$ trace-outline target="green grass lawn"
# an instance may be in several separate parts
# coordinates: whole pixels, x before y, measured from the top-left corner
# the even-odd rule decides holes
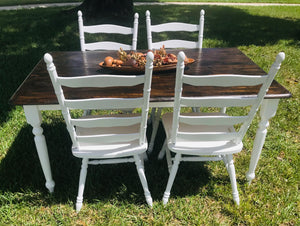
[[[287,4],[296,3],[300,3],[300,1],[298,0],[159,0],[159,2],[213,2],[228,3],[232,2],[233,3],[283,3]],[[148,0],[140,0],[142,1],[140,2],[147,1],[148,1]],[[152,2],[151,0],[150,0]]]
[[[212,2],[229,3],[283,3],[287,4],[296,3],[300,3],[300,1],[298,0],[158,0],[158,2]],[[142,1],[136,0],[136,2],[153,2],[155,1],[147,0],[140,0]]]
[[[300,0],[258,0],[260,1],[254,0],[159,0],[155,1],[151,0],[134,0],[134,2],[217,2],[226,3],[230,2],[237,3],[283,3],[287,4],[296,3],[300,4]],[[0,0],[0,6],[22,5],[29,4],[54,3],[71,2],[82,2],[82,0]]]
[[[60,3],[77,2],[82,2],[82,0],[0,0],[0,6],[7,6],[20,5],[35,4],[52,3]]]
[[[109,165],[105,166],[90,166],[84,196],[84,207],[78,215],[74,210],[80,166],[80,160],[72,156],[71,145],[60,111],[46,111],[42,113],[44,133],[47,141],[53,174],[56,185],[54,194],[50,195],[44,186],[45,182],[36,151],[31,128],[26,122],[22,107],[9,105],[8,100],[45,52],[64,50],[80,50],[76,12],[66,13],[66,8],[56,8],[10,11],[0,11],[0,191],[0,225],[149,225],[205,225],[209,224],[236,225],[299,225],[300,200],[299,191],[299,131],[300,93],[299,89],[300,53],[300,7],[232,7],[210,6],[139,6],[134,8],[140,15],[138,48],[146,49],[145,18],[145,10],[150,9],[153,23],[163,22],[180,18],[184,21],[196,23],[199,18],[185,15],[198,15],[201,8],[205,9],[204,47],[237,47],[267,72],[280,50],[286,52],[286,58],[276,79],[294,95],[291,99],[281,99],[276,116],[271,121],[266,140],[256,172],[256,178],[249,187],[245,177],[248,168],[253,141],[259,118],[256,118],[244,140],[244,150],[234,157],[241,203],[239,207],[233,204],[229,177],[222,162],[182,164],[179,169],[168,206],[163,207],[161,200],[168,178],[166,162],[157,160],[156,156],[160,149],[164,136],[161,126],[153,152],[145,166],[150,190],[155,201],[152,210],[146,205],[134,164]]]

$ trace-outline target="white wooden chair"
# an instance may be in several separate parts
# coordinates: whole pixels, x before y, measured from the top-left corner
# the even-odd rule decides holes
[[[166,48],[186,48],[184,49],[193,48],[197,48],[201,49],[203,42],[204,18],[205,11],[203,10],[200,11],[200,15],[199,24],[193,24],[178,22],[171,22],[153,25],[151,23],[150,12],[148,9],[146,12],[146,20],[147,36],[148,50],[160,49],[163,45]],[[181,31],[188,32],[198,32],[198,39],[196,43],[196,41],[184,40],[171,39],[154,42],[152,38],[152,33],[176,32]],[[153,149],[161,115],[161,109],[152,108],[152,113],[152,133],[151,138],[149,144],[148,152],[151,153]]]
[[[279,53],[268,74],[262,76],[225,74],[209,76],[201,75],[197,76],[184,74],[184,65],[185,53],[179,52],[178,59],[175,92],[174,112],[163,115],[162,122],[166,133],[165,150],[170,173],[166,189],[163,198],[163,203],[167,204],[171,190],[178,168],[180,161],[216,161],[223,160],[229,174],[232,188],[232,192],[235,203],[239,205],[239,198],[236,181],[235,170],[233,162],[233,154],[241,151],[243,147],[242,140],[250,125],[267,91],[280,67],[281,62],[285,57],[284,53]],[[257,95],[250,95],[246,97],[236,96],[211,96],[187,97],[182,95],[183,84],[198,86],[232,87],[241,86],[261,86]],[[249,111],[240,115],[236,115],[239,111],[235,112],[234,116],[220,112],[212,112],[208,113],[194,112],[185,114],[180,112],[181,107],[200,107],[207,107],[220,108],[225,107],[242,108],[246,106],[250,106]],[[170,151],[177,153],[172,160]]]
[[[110,24],[94,25],[86,26],[83,24],[82,13],[81,11],[78,11],[79,36],[80,36],[81,51],[92,50],[119,50],[121,46],[122,50],[136,50],[137,46],[138,28],[138,22],[139,14],[137,13],[134,14],[134,20],[133,27],[128,27]],[[115,34],[132,35],[132,44],[127,44],[115,42],[108,41],[94,42],[90,43],[86,43],[85,38],[85,33],[89,33],[93,34],[98,33]]]
[[[78,14],[79,35],[80,39],[81,51],[96,50],[118,50],[121,48],[124,50],[136,50],[137,46],[138,28],[138,22],[139,14],[137,13],[134,14],[134,18],[133,27],[128,27],[111,24],[94,25],[86,26],[83,23],[82,13],[79,9]],[[122,43],[109,41],[105,41],[86,43],[85,38],[85,33],[94,34],[115,34],[132,35],[132,45]],[[134,109],[123,109],[123,112],[130,112]],[[90,115],[91,111],[85,111],[85,115]]]
[[[147,149],[147,145],[146,132],[152,74],[153,62],[153,53],[147,53],[147,62],[144,75],[94,75],[74,77],[63,77],[58,75],[52,58],[50,54],[45,54],[44,59],[47,65],[47,69],[51,78],[67,127],[69,133],[72,140],[72,151],[73,155],[82,159],[82,163],[80,175],[78,195],[76,205],[76,210],[80,211],[83,200],[83,195],[88,164],[109,164],[129,162],[135,162],[139,177],[143,187],[147,203],[152,207],[152,199],[148,187],[144,171],[144,164],[141,155],[145,153]],[[143,96],[139,98],[100,98],[78,99],[69,99],[64,95],[64,91],[62,87],[76,88],[83,87],[95,87],[100,89],[106,87],[133,86],[144,83],[144,87]],[[91,115],[79,118],[73,118],[70,112],[73,109],[81,109],[85,110],[94,109],[106,109],[104,110],[128,108],[141,108],[141,114],[119,114],[115,114],[103,116],[93,116]]]
[[[160,49],[164,44],[165,48],[197,48],[201,49],[202,47],[203,40],[204,18],[205,11],[203,10],[200,11],[200,15],[199,24],[193,24],[178,22],[172,22],[153,25],[151,23],[150,12],[148,9],[146,12],[146,18],[147,38],[148,48],[149,50]],[[198,41],[180,40],[171,39],[155,42],[153,42],[152,37],[152,33],[171,32],[180,32],[178,31],[191,32],[198,32]]]

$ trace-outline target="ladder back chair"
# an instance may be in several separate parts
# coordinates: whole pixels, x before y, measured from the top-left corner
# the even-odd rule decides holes
[[[131,50],[135,51],[137,47],[138,27],[138,22],[139,14],[137,13],[134,14],[134,18],[133,27],[127,27],[118,25],[110,24],[93,25],[85,26],[83,23],[82,13],[79,9],[78,13],[79,35],[80,39],[81,51],[98,50],[118,50],[121,48],[124,50]],[[113,34],[132,35],[132,45],[117,42],[107,41],[103,41],[86,43],[85,33],[94,34]],[[123,109],[123,112],[132,112],[133,109]],[[85,111],[85,115],[89,115],[91,111]]]
[[[194,24],[178,22],[171,22],[153,25],[151,23],[150,11],[148,9],[146,12],[146,22],[147,36],[148,50],[160,49],[163,45],[166,48],[187,48],[185,49],[193,48],[197,48],[201,49],[203,44],[204,19],[205,11],[201,9],[200,13],[199,24]],[[198,38],[197,42],[193,41],[172,39],[155,42],[153,42],[152,33],[175,32],[179,32],[181,31],[190,32],[190,33],[194,32],[198,32]],[[151,153],[153,149],[161,115],[161,108],[153,108],[151,113],[153,120],[152,133],[151,138],[149,144],[148,152]]]
[[[137,47],[138,27],[138,22],[139,14],[137,13],[134,14],[134,20],[133,27],[128,27],[117,25],[110,24],[94,25],[85,26],[83,23],[82,13],[79,9],[78,13],[79,35],[80,39],[81,51],[94,50],[118,50],[121,48],[124,50],[133,50],[135,51]],[[95,34],[98,33],[115,34],[132,35],[132,42],[130,45],[128,44],[121,43],[109,41],[102,41],[98,42],[86,43],[85,38],[85,33]]]
[[[143,187],[146,201],[152,207],[152,201],[144,171],[144,163],[141,155],[145,153],[147,149],[147,144],[146,133],[151,85],[153,62],[153,53],[148,53],[146,59],[145,74],[141,75],[95,75],[72,77],[63,77],[58,75],[51,55],[47,53],[44,57],[51,80],[59,103],[61,107],[63,116],[72,141],[72,153],[75,157],[82,158],[82,162],[76,206],[76,210],[79,212],[82,206],[85,183],[87,172],[88,164],[111,164],[118,163],[135,162],[140,181]],[[138,85],[139,84],[144,85],[143,92],[140,97],[134,98],[109,98],[93,97],[86,99],[69,99],[63,89],[68,86],[68,89],[86,87],[100,88],[111,87],[129,87]],[[71,111],[75,109],[88,110],[92,109],[109,110],[128,108],[141,108],[141,114],[113,114],[101,116],[94,115],[90,115],[82,117],[72,117]]]
[[[163,115],[162,121],[166,134],[166,138],[163,151],[166,151],[166,156],[170,174],[165,192],[163,198],[163,203],[167,204],[171,190],[178,168],[180,161],[216,161],[223,160],[229,174],[231,183],[233,199],[238,206],[239,204],[239,198],[236,181],[235,170],[233,162],[233,154],[241,151],[243,147],[242,140],[248,129],[259,107],[281,64],[285,57],[285,53],[279,53],[276,58],[267,75],[241,75],[231,74],[209,75],[184,75],[184,64],[185,54],[181,51],[178,55],[178,62],[176,70],[175,100],[173,112]],[[241,96],[196,96],[190,97],[182,95],[183,84],[200,87],[208,86],[215,87],[244,87],[257,86],[258,91],[257,95]],[[228,114],[221,112],[203,112],[181,113],[181,107],[200,107],[214,108],[231,107],[235,109],[244,110],[244,114],[239,114],[243,111],[234,111],[234,114]],[[171,152],[175,153],[175,158],[171,158]]]
[[[160,49],[164,44],[165,48],[197,48],[201,49],[202,47],[203,40],[204,18],[205,11],[203,10],[200,11],[200,15],[199,24],[194,24],[178,22],[171,22],[153,25],[151,23],[150,12],[148,9],[146,12],[146,18],[147,38],[148,48],[149,50]],[[197,42],[193,41],[185,40],[170,39],[157,42],[153,42],[152,37],[152,33],[171,32],[180,32],[178,31],[191,32],[198,32],[198,40]]]

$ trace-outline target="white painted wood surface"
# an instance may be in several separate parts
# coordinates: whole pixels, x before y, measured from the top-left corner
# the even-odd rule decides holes
[[[33,135],[36,136],[36,132],[39,131],[37,136],[41,138],[34,139],[34,140],[42,169],[45,177],[46,183],[46,188],[53,193],[55,184],[53,178],[52,179],[51,167],[49,159],[46,141],[41,126],[42,120],[41,116],[41,111],[56,110],[62,110],[59,104],[54,104],[51,105],[39,104],[36,105],[23,105],[23,107],[27,121],[32,127],[37,129],[33,130]],[[260,110],[260,114],[261,118],[255,137],[253,149],[251,153],[251,160],[247,174],[247,178],[250,183],[255,177],[255,171],[260,156],[267,132],[269,121],[276,113],[277,107],[280,99],[264,99],[261,106]],[[150,102],[150,107],[156,108],[171,107],[175,106],[173,102]],[[159,158],[162,158],[164,154],[163,150],[159,155]]]
[[[148,52],[146,59],[145,74],[136,76],[101,75],[82,76],[65,78],[58,75],[51,54],[45,54],[44,59],[47,65],[47,68],[67,126],[68,131],[72,140],[72,151],[73,155],[82,159],[82,163],[76,207],[77,212],[81,210],[82,204],[84,187],[88,164],[111,164],[129,162],[135,162],[140,180],[143,187],[147,203],[152,207],[152,199],[148,187],[144,171],[141,155],[145,153],[147,149],[146,129],[149,106],[154,53]],[[144,84],[143,95],[141,98],[107,98],[71,99],[66,98],[63,87],[75,88],[94,87],[111,87],[126,86],[131,87],[139,84]],[[118,114],[102,116],[94,115],[85,116],[80,118],[72,118],[71,109],[95,110],[120,109],[129,107],[136,108],[141,108],[141,114]],[[34,134],[37,134],[39,139],[43,131],[39,128],[40,123],[34,127],[34,130],[40,130]],[[47,180],[51,181],[51,177]]]
[[[49,159],[47,146],[45,138],[43,134],[43,130],[41,126],[42,122],[42,118],[41,113],[38,108],[37,106],[29,105],[27,105],[23,106],[27,122],[33,127],[34,140],[36,147],[38,155],[42,168],[46,181],[45,187],[50,191],[48,192],[53,193],[54,191],[55,183],[52,177],[50,163]]]
[[[146,22],[147,36],[148,50],[160,49],[163,45],[166,48],[197,48],[201,49],[203,44],[204,19],[205,10],[200,10],[200,15],[199,24],[193,24],[178,22],[171,22],[153,25],[151,23],[151,19],[150,12],[148,9],[146,12]],[[180,32],[178,31],[194,32],[198,32],[198,42],[193,41],[172,39],[153,42],[152,33],[171,32]],[[153,109],[153,114],[156,115],[152,118],[156,121],[152,121],[152,132],[148,150],[149,153],[151,153],[153,149],[161,115],[161,109]]]
[[[163,198],[164,205],[168,202],[171,190],[177,171],[180,160],[191,161],[195,155],[198,161],[203,155],[206,160],[216,161],[221,159],[207,159],[207,156],[217,157],[221,155],[229,174],[232,188],[233,201],[239,206],[239,200],[232,154],[240,152],[243,147],[242,140],[248,129],[271,84],[285,57],[284,53],[279,53],[268,74],[263,76],[243,75],[216,75],[210,76],[196,75],[190,76],[184,74],[184,64],[185,54],[181,51],[178,55],[178,61],[176,71],[174,112],[163,115],[162,120],[166,135],[167,140],[163,148],[167,153],[167,161],[170,172],[168,183]],[[234,87],[260,85],[257,95],[243,97],[239,96],[235,97],[213,96],[187,98],[182,96],[183,84],[198,86]],[[266,105],[262,107],[261,115],[262,119],[257,132],[259,136],[254,142],[254,147],[255,153],[251,158],[250,168],[247,174],[248,181],[254,178],[254,172],[266,134],[269,118],[275,115],[278,102],[277,100],[268,110],[264,109]],[[250,108],[246,115],[228,115],[222,112],[203,113],[199,112],[181,114],[181,107],[201,107],[240,107],[249,106]],[[172,162],[170,151],[176,153],[175,159],[172,165]]]
[[[79,35],[80,39],[81,51],[94,50],[120,50],[120,46],[124,50],[135,50],[137,49],[138,27],[138,22],[139,14],[137,13],[134,14],[134,18],[133,27],[128,27],[111,24],[93,25],[84,25],[83,19],[82,17],[82,13],[79,9],[78,14]],[[130,44],[121,43],[108,41],[96,42],[90,43],[86,43],[85,38],[85,33],[95,34],[98,33],[115,34],[132,35],[132,43]]]
[[[249,169],[246,174],[246,177],[249,183],[251,185],[251,181],[255,178],[255,171],[265,140],[267,133],[267,129],[269,125],[269,120],[273,117],[275,116],[279,102],[279,99],[264,99],[262,105],[260,109],[260,114],[261,120],[259,123],[254,142],[251,157],[249,168]]]
[[[193,24],[178,22],[171,22],[153,25],[151,23],[151,19],[150,12],[148,9],[146,12],[146,18],[147,38],[148,48],[149,50],[160,49],[164,44],[165,48],[197,48],[201,49],[203,44],[204,19],[205,10],[200,10],[200,15],[199,24]],[[159,41],[154,42],[152,38],[152,33],[169,32],[175,32],[181,31],[190,32],[198,32],[198,38],[197,42],[193,41],[183,40],[176,40],[172,39]]]

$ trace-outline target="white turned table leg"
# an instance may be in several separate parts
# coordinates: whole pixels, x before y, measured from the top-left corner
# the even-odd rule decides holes
[[[23,106],[27,122],[33,127],[32,131],[34,135],[34,139],[37,151],[42,168],[46,181],[45,185],[50,192],[51,194],[54,190],[55,182],[53,181],[49,159],[47,147],[45,138],[43,134],[43,130],[41,126],[42,120],[41,114],[40,111],[37,106],[31,105],[25,105]]]
[[[269,120],[274,116],[275,116],[279,102],[279,99],[264,99],[262,105],[261,104],[260,114],[261,120],[259,124],[253,146],[249,168],[248,172],[246,173],[246,177],[250,185],[251,181],[255,178],[255,170],[262,150],[265,140],[267,132],[267,129],[269,125]]]

